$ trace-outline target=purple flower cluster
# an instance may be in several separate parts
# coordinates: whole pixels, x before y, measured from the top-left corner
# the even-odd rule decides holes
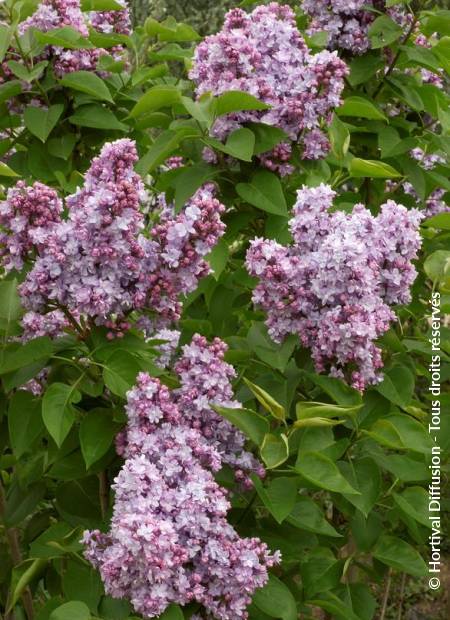
[[[156,314],[158,324],[166,325],[180,316],[181,308],[180,295],[187,294],[196,288],[199,279],[210,271],[204,258],[225,230],[219,216],[226,209],[214,196],[214,185],[207,185],[198,191],[176,217],[169,206],[161,216],[160,223],[151,230],[148,237],[143,234],[144,216],[139,207],[147,197],[141,178],[133,170],[137,155],[134,143],[126,138],[105,145],[86,173],[84,186],[66,200],[68,219],[61,219],[62,203],[53,190],[39,183],[27,188],[21,181],[9,191],[6,201],[0,205],[1,222],[5,229],[1,239],[3,264],[6,269],[21,268],[28,255],[36,254],[33,265],[20,288],[24,308],[43,314],[53,307],[64,307],[77,317],[83,316],[99,324],[106,324],[126,316],[132,310],[149,310]],[[126,324],[119,320],[121,329]]]
[[[81,36],[85,37],[89,36],[89,27],[101,33],[110,34],[129,34],[131,30],[129,11],[125,4],[123,10],[90,13],[89,18],[85,18],[80,7],[80,0],[43,0],[32,15],[19,25],[19,33],[23,34],[32,28],[45,32],[68,26],[79,32]],[[118,60],[123,52],[122,46],[115,46],[108,51],[102,48],[66,49],[56,46],[47,46],[43,57],[54,60],[53,65],[55,74],[60,77],[67,73],[82,70],[95,71],[100,57],[108,52]]]
[[[279,554],[271,555],[266,545],[256,538],[241,538],[225,518],[230,506],[225,492],[215,481],[213,474],[221,468],[221,455],[197,428],[191,426],[191,418],[184,415],[181,401],[156,379],[142,372],[138,377],[137,386],[129,392],[127,405],[128,425],[119,442],[119,450],[126,460],[114,484],[115,502],[109,534],[96,531],[84,533],[85,556],[100,572],[107,592],[114,597],[129,599],[137,612],[147,617],[159,616],[172,603],[184,605],[194,601],[203,605],[208,613],[221,620],[235,620],[247,617],[246,609],[255,590],[267,582],[267,568],[279,562]]]
[[[14,187],[8,190],[6,200],[0,202],[0,224],[3,229],[0,233],[0,263],[7,272],[13,269],[21,270],[26,259],[31,257],[35,245],[39,246],[41,238],[60,221],[63,205],[55,190],[37,181],[28,188],[23,181],[19,181]]]
[[[235,471],[236,479],[248,488],[253,487],[248,473],[253,472],[264,478],[264,469],[251,453],[244,449],[245,436],[226,420],[212,409],[210,405],[217,405],[228,408],[240,408],[242,404],[234,400],[231,381],[235,376],[235,369],[223,360],[228,346],[217,337],[210,345],[201,335],[194,335],[191,344],[183,346],[183,355],[174,367],[181,380],[181,387],[175,391],[176,402],[183,413],[183,417],[190,426],[200,431],[205,438],[219,453],[222,463],[231,466]]]
[[[288,334],[297,333],[303,346],[310,348],[317,372],[328,372],[333,376],[344,378],[361,391],[368,385],[380,381],[379,370],[382,366],[381,351],[373,342],[388,330],[390,322],[396,319],[390,305],[409,303],[410,288],[417,274],[411,262],[416,256],[421,243],[418,227],[423,215],[416,209],[409,210],[391,200],[382,206],[379,215],[375,217],[361,204],[355,206],[351,215],[338,211],[330,213],[335,193],[330,187],[323,184],[315,188],[304,187],[299,191],[290,225],[293,242],[291,246],[285,247],[274,241],[259,239],[253,241],[247,255],[247,267],[251,275],[260,278],[252,300],[266,311],[269,334],[278,343]]]
[[[212,130],[214,136],[223,139],[231,132],[249,121],[265,123],[283,129],[293,141],[305,140],[311,142],[319,139],[321,147],[316,149],[310,147],[305,149],[305,156],[322,156],[324,140],[319,134],[321,124],[328,119],[334,108],[340,104],[345,76],[348,70],[344,62],[334,53],[323,51],[315,55],[311,54],[297,28],[293,11],[290,7],[273,2],[265,6],[260,6],[248,14],[240,9],[233,9],[227,13],[223,28],[218,34],[208,37],[197,47],[190,76],[196,84],[196,92],[198,96],[211,91],[215,96],[234,89],[247,92],[269,105],[270,109],[262,111],[248,111],[231,114],[218,118]],[[313,136],[307,137],[311,130],[315,130]],[[266,162],[272,156],[266,153]]]
[[[310,18],[308,34],[313,35],[319,32],[326,32],[328,36],[328,45],[330,49],[338,49],[347,50],[354,54],[362,54],[368,50],[370,46],[368,35],[369,28],[377,16],[377,12],[368,10],[368,6],[378,11],[385,11],[385,0],[302,0],[301,5],[303,10]]]

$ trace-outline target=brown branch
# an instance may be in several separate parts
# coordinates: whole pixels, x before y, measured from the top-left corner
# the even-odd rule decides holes
[[[386,614],[390,591],[391,585],[392,569],[390,568],[388,572],[383,598],[382,607],[381,611],[380,618],[379,620],[384,620]]]

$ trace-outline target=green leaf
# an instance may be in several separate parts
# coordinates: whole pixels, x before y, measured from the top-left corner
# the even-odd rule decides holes
[[[44,395],[42,403],[42,415],[44,423],[49,433],[54,440],[59,448],[71,429],[76,417],[73,405],[81,400],[81,394],[72,386],[61,383],[53,383],[47,389]]]
[[[299,496],[293,510],[287,519],[288,523],[298,528],[312,533],[334,537],[341,537],[341,534],[338,533],[325,518],[322,512],[315,502],[311,498],[304,496]]]
[[[37,482],[25,488],[21,488],[17,483],[10,488],[7,496],[6,507],[4,515],[4,522],[7,527],[14,527],[19,525],[35,510],[37,505],[44,497],[46,490],[46,485],[42,482]]]
[[[99,105],[92,104],[79,107],[74,114],[69,117],[69,121],[73,124],[78,126],[89,127],[104,130],[116,130],[125,132],[129,130],[128,126],[118,120],[114,113],[110,109]]]
[[[299,401],[296,406],[296,414],[298,420],[302,420],[319,417],[331,418],[336,417],[348,417],[355,418],[358,412],[362,409],[363,405],[362,403],[358,405],[350,406],[335,405],[327,403],[313,402]]]
[[[201,186],[218,174],[218,170],[210,166],[202,164],[198,164],[196,165],[184,168],[177,176],[174,184],[175,188],[175,210],[178,213],[186,203]]]
[[[123,10],[123,3],[116,0],[81,0],[81,9],[83,12],[98,11],[108,11]]]
[[[279,420],[284,420],[286,416],[285,408],[277,402],[274,398],[263,389],[255,384],[244,378],[244,382],[254,395],[256,398],[265,409],[270,412],[272,416]]]
[[[316,486],[334,492],[344,494],[360,494],[358,490],[354,489],[342,475],[333,461],[323,454],[316,452],[306,452],[300,451],[296,462],[295,469],[300,474],[307,480]]]
[[[272,469],[280,465],[287,460],[289,453],[289,447],[287,437],[282,434],[278,436],[269,433],[265,435],[260,451],[261,457],[268,469]]]
[[[268,583],[262,588],[256,590],[253,599],[253,604],[265,614],[274,618],[280,618],[283,620],[297,620],[298,615],[296,602],[290,590],[285,584],[272,574],[270,573]]]
[[[268,420],[259,414],[249,409],[243,409],[227,408],[216,405],[212,408],[225,418],[240,430],[252,441],[257,445],[262,445],[265,436],[269,431],[270,429]]]
[[[350,163],[349,169],[350,175],[357,178],[360,177],[385,178],[397,178],[402,176],[398,171],[388,164],[380,161],[372,160],[365,160],[358,158],[353,158]]]
[[[337,109],[337,113],[341,116],[349,116],[377,120],[387,120],[386,116],[383,113],[373,102],[365,98],[358,96],[350,96],[345,99],[343,104]]]
[[[91,620],[91,614],[89,609],[87,605],[80,601],[71,601],[60,606],[51,612],[49,620]]]
[[[278,215],[287,216],[287,207],[281,183],[278,177],[274,174],[268,171],[259,171],[254,175],[249,183],[237,183],[236,190],[240,197],[250,204],[264,211]]]
[[[225,144],[225,145],[217,140],[209,139],[208,143],[215,148],[237,159],[250,162],[252,158],[255,144],[255,137],[251,130],[246,128],[242,128],[236,130],[229,135]]]
[[[297,484],[295,479],[286,477],[274,478],[266,487],[256,475],[252,477],[256,491],[266,507],[274,517],[276,521],[280,524],[289,516],[293,509],[297,498]]]
[[[436,228],[444,230],[450,230],[450,212],[443,212],[431,217],[424,221],[423,225],[432,228]]]
[[[369,513],[377,501],[381,491],[381,476],[379,467],[371,458],[362,458],[351,463],[343,462],[339,463],[339,468],[345,475],[346,479],[350,480],[354,486],[360,490],[361,495],[345,495],[346,499],[355,506],[367,517]]]
[[[2,162],[0,162],[0,176],[7,177],[15,177],[20,176],[6,164]]]
[[[372,49],[378,49],[387,46],[394,42],[402,36],[403,30],[399,25],[386,15],[384,15],[376,18],[370,27],[368,33]]]
[[[5,83],[0,85],[0,104],[5,102],[14,97],[22,92],[22,83],[18,80],[10,80]]]
[[[380,561],[395,569],[417,577],[422,577],[426,575],[428,571],[427,566],[421,556],[413,547],[403,540],[399,538],[385,534],[380,538],[373,551],[373,556]]]
[[[143,114],[146,114],[166,107],[170,107],[175,104],[181,103],[181,94],[179,89],[173,86],[158,86],[153,87],[142,96],[132,109],[130,113],[130,117],[135,118]]]
[[[342,406],[360,406],[362,402],[361,394],[355,389],[349,386],[339,379],[333,377],[305,372],[303,374],[310,380],[319,387],[337,403]]]
[[[20,299],[17,290],[18,283],[16,278],[9,280],[0,281],[0,319],[4,319],[5,323],[4,330],[5,328],[6,335],[8,335],[10,324],[19,318],[22,313]]]
[[[25,125],[30,132],[37,137],[44,143],[51,132],[56,125],[64,109],[64,104],[56,104],[49,107],[48,109],[34,106],[29,106],[25,109],[24,116]]]
[[[50,155],[65,160],[69,158],[72,152],[77,141],[77,136],[73,134],[68,133],[58,137],[52,138],[47,142],[47,149]]]
[[[408,368],[401,366],[395,366],[395,367],[385,372],[383,381],[375,389],[384,396],[389,401],[403,408],[410,404],[413,396],[414,388],[414,376]]]
[[[85,37],[82,36],[79,31],[69,26],[64,26],[64,27],[52,29],[46,33],[38,30],[34,31],[34,36],[38,42],[44,45],[50,45],[67,49],[75,49],[92,48],[93,44]]]
[[[216,280],[219,279],[227,264],[229,257],[229,245],[227,241],[222,238],[214,247],[212,251],[207,255],[206,259],[210,265],[213,271],[213,275]]]
[[[123,350],[117,350],[109,357],[105,363],[105,367],[103,371],[103,376],[106,386],[115,394],[124,398],[128,390],[135,384],[137,375],[142,370],[136,358],[130,352]]]
[[[13,33],[11,28],[4,24],[0,24],[0,62],[2,62],[7,51],[9,47]]]
[[[74,560],[66,561],[66,565],[62,580],[63,591],[66,599],[71,600],[79,601],[87,605],[92,613],[97,615],[97,608],[103,593],[103,585],[99,573],[91,567]]]
[[[9,69],[13,72],[15,76],[24,81],[30,83],[35,79],[39,79],[48,65],[48,61],[42,61],[38,63],[31,69],[27,68],[23,63],[16,61],[11,60],[7,62]]]
[[[321,608],[333,615],[331,616],[337,620],[361,620],[346,603],[343,602],[338,596],[331,592],[322,592],[320,597],[307,601],[307,603]]]
[[[14,567],[11,575],[10,598],[6,612],[8,613],[12,610],[19,600],[26,587],[35,579],[41,575],[46,565],[46,561],[41,559],[27,559],[17,566]]]
[[[432,527],[431,521],[429,518],[429,497],[427,491],[421,487],[416,486],[407,488],[400,494],[394,493],[392,495],[395,502],[402,512],[409,517],[410,517],[428,528]]]
[[[309,598],[319,593],[338,587],[342,576],[343,561],[337,561],[330,549],[317,549],[306,558],[301,564],[301,570],[302,584],[305,589],[305,598]]]
[[[288,135],[282,130],[280,128],[262,123],[248,123],[247,126],[251,130],[255,137],[255,144],[253,154],[256,155],[270,151],[279,144],[284,141],[288,141],[289,139]]]
[[[448,282],[450,277],[450,251],[446,250],[437,250],[427,257],[424,264],[424,270],[427,276],[435,283],[443,282],[444,284]]]
[[[79,433],[81,449],[86,466],[87,470],[101,458],[106,454],[112,444],[118,429],[111,417],[109,410],[101,409],[92,409],[83,419],[80,425]]]
[[[47,337],[40,337],[30,341],[11,351],[7,350],[3,350],[2,361],[0,365],[0,374],[5,374],[21,368],[34,362],[50,358],[53,352],[53,348],[52,341]]]
[[[156,167],[160,165],[178,148],[180,144],[189,134],[184,131],[178,131],[168,130],[160,134],[148,151],[139,161],[136,167],[136,171],[143,176],[149,172],[153,171]]]
[[[65,75],[60,81],[61,84],[73,90],[79,91],[89,95],[95,99],[107,101],[113,104],[113,100],[111,94],[104,81],[93,72],[85,71],[77,71]]]
[[[24,454],[31,449],[36,440],[41,436],[44,430],[41,414],[41,402],[30,393],[25,391],[19,391],[12,395],[9,405],[8,420],[10,441],[14,454],[18,459]]]
[[[228,91],[220,95],[213,100],[213,109],[216,116],[220,116],[234,112],[249,110],[267,110],[271,107],[246,92],[237,90],[235,91]]]
[[[345,124],[340,120],[336,114],[334,114],[331,124],[329,126],[329,133],[331,148],[334,155],[339,159],[343,159],[348,151],[350,143],[350,134]]]
[[[147,34],[152,37],[158,37],[159,41],[170,42],[187,42],[199,40],[200,37],[196,31],[189,25],[184,23],[177,23],[173,17],[168,17],[164,22],[159,22],[150,16],[145,22],[144,28]]]

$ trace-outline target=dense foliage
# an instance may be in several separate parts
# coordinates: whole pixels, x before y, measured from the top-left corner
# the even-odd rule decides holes
[[[7,0],[0,5],[0,266],[0,610],[1,620],[130,620],[134,618],[254,620],[330,617],[345,620],[385,619],[392,575],[426,578],[429,547],[428,483],[448,471],[450,396],[446,383],[450,377],[450,204],[449,157],[450,12],[432,3],[332,0],[258,4],[246,1],[230,10],[212,34],[202,39],[191,25],[171,17],[149,19],[132,29],[128,8],[117,0]],[[440,467],[430,471],[433,444],[440,446]]]

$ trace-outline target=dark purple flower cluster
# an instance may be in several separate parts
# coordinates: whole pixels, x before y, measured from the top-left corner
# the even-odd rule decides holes
[[[348,70],[344,62],[338,58],[337,54],[325,51],[312,55],[297,28],[294,14],[290,7],[273,2],[265,6],[258,6],[251,14],[239,9],[233,9],[227,13],[223,29],[218,34],[208,37],[197,47],[190,76],[196,84],[196,92],[198,96],[208,92],[218,95],[228,90],[239,90],[251,94],[270,106],[269,110],[240,112],[220,117],[215,123],[211,133],[222,140],[230,133],[249,121],[265,123],[283,129],[294,142],[303,141],[308,144],[304,150],[304,157],[324,157],[325,140],[319,128],[328,119],[334,108],[340,105],[345,76]],[[263,156],[263,162],[273,169],[274,158],[269,153]],[[314,149],[310,143],[319,141],[320,147]],[[287,166],[283,156],[282,166]]]
[[[35,246],[39,246],[44,235],[54,227],[55,223],[59,222],[63,208],[61,199],[57,195],[56,191],[39,182],[35,182],[32,186],[27,187],[23,181],[19,181],[14,187],[8,190],[6,200],[0,203],[0,224],[2,228],[0,232],[0,263],[7,272],[13,269],[21,270],[26,259],[31,257]]]
[[[326,184],[315,188],[304,187],[299,191],[293,217],[289,223],[294,243],[287,248],[274,241],[259,239],[253,241],[247,255],[247,267],[250,273],[260,280],[254,292],[253,301],[267,312],[267,325],[272,338],[279,343],[288,334],[297,333],[303,346],[310,348],[317,371],[346,379],[359,390],[381,379],[379,370],[382,366],[381,351],[373,342],[388,330],[391,321],[396,320],[390,305],[409,303],[410,288],[417,274],[411,262],[416,256],[421,243],[418,227],[423,215],[416,209],[409,210],[391,200],[382,206],[379,216],[375,217],[361,204],[355,206],[351,215],[338,211],[330,213],[335,193]]]
[[[35,255],[34,263],[19,290],[23,303],[27,309],[43,314],[53,307],[63,307],[77,317],[82,316],[97,323],[109,324],[112,319],[120,319],[133,310],[151,310],[156,316],[156,323],[166,325],[179,317],[181,309],[180,295],[189,293],[196,288],[199,279],[210,271],[204,258],[224,232],[224,226],[219,217],[225,208],[214,196],[214,185],[202,187],[177,216],[168,208],[148,236],[144,236],[144,216],[139,207],[147,196],[141,179],[133,170],[137,155],[134,143],[126,138],[105,145],[86,173],[84,186],[66,200],[68,219],[61,219],[62,203],[53,190],[39,183],[28,188],[21,182],[8,192],[6,201],[0,205],[1,222],[5,229],[1,241],[9,256],[3,256],[3,267],[20,269],[27,255]]]
[[[109,533],[85,532],[86,557],[100,572],[107,592],[114,597],[129,599],[137,612],[147,617],[159,616],[172,603],[184,605],[194,601],[201,604],[211,616],[223,620],[236,620],[247,617],[246,609],[255,590],[267,582],[267,568],[279,561],[279,554],[271,555],[266,545],[256,538],[241,538],[225,518],[230,506],[225,492],[216,482],[213,475],[223,464],[220,437],[208,438],[195,415],[186,415],[185,405],[206,415],[209,406],[207,398],[221,399],[225,378],[216,389],[212,385],[204,391],[206,363],[214,364],[215,350],[219,353],[219,366],[222,348],[217,340],[210,347],[197,335],[180,364],[182,386],[177,394],[143,372],[138,377],[137,386],[128,393],[128,426],[118,442],[119,452],[125,457],[125,463],[114,484],[115,504]],[[194,376],[199,377],[200,389],[193,387]],[[225,455],[229,447],[227,430],[225,436]],[[213,369],[213,382],[219,380]],[[195,357],[199,366],[195,373]]]

